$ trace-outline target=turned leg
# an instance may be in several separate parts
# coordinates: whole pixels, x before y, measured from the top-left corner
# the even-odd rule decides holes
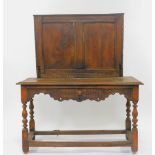
[[[133,104],[133,108],[132,117],[133,115],[132,122],[132,143],[131,148],[133,153],[136,153],[138,150],[138,132],[137,125],[138,119],[137,118],[138,114],[137,105],[137,101],[134,101]]]
[[[127,100],[126,107],[126,129],[131,131],[131,124],[130,113],[130,109],[131,105],[129,100]]]
[[[30,131],[35,131],[35,126],[34,113],[34,109],[33,98],[32,100],[31,98],[29,107],[30,111],[29,113],[30,115],[29,128]],[[35,138],[35,136],[33,136],[33,141]]]
[[[131,131],[131,125],[130,112],[130,106],[131,108],[130,100],[127,99],[126,108],[126,120],[125,124],[126,122],[125,126],[126,124],[126,129],[127,131]],[[126,139],[130,139],[129,138],[128,136],[129,136],[127,132],[126,137]]]
[[[21,104],[23,104],[22,109],[23,107],[22,113],[23,121],[22,119],[23,124],[22,135],[22,148],[24,153],[27,153],[29,150],[28,135],[27,122],[28,122],[27,119],[27,109],[26,111],[27,105],[26,104],[28,103],[24,102]]]

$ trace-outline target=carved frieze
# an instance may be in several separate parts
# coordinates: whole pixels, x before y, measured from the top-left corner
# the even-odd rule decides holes
[[[33,88],[29,89],[29,88],[27,89],[28,93],[28,102],[32,97],[33,99],[34,95],[39,94],[41,93],[50,95],[50,97],[54,98],[54,99],[59,101],[68,100],[70,99],[75,100],[79,102],[89,99],[89,100],[93,100],[98,101],[105,100],[109,95],[113,95],[117,93],[121,95],[124,95],[124,97],[130,100],[132,100],[132,88],[127,88],[129,89],[123,88],[115,88],[109,89],[105,88],[72,88],[74,89],[70,88],[66,89],[62,88],[42,88],[36,89],[38,88]]]

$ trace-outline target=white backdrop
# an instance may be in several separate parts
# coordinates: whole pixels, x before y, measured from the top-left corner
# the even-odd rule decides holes
[[[139,113],[139,150],[138,154],[143,155],[151,155],[151,107],[152,102],[151,85],[152,84],[151,73],[151,0],[90,0],[80,0],[76,1],[70,0],[27,0],[23,1],[19,0],[5,0],[4,3],[4,147],[5,155],[14,154],[22,154],[21,145],[21,131],[22,127],[21,118],[20,87],[16,85],[16,82],[23,80],[28,77],[36,77],[35,62],[35,50],[33,16],[35,14],[86,14],[125,13],[124,20],[124,76],[134,76],[145,83],[140,88]],[[36,128],[41,130],[54,129],[106,129],[111,128],[116,129],[120,129],[124,128],[125,112],[125,107],[126,101],[124,97],[119,95],[110,96],[109,98],[104,101],[97,103],[88,100],[81,103],[76,103],[75,101],[63,102],[63,104],[53,100],[47,95],[36,95],[34,100],[35,104],[35,110]],[[64,148],[50,148],[47,153],[46,149],[39,149],[38,152],[34,150],[29,152],[40,154],[46,153],[59,154],[74,154],[85,154],[89,151],[89,154],[120,154],[130,154],[130,149],[106,148]]]

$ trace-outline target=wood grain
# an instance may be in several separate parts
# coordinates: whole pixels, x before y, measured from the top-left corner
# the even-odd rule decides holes
[[[122,57],[123,47],[123,14],[114,14],[108,15],[101,15],[40,15],[34,16],[35,28],[35,35],[37,62],[36,60],[37,72],[37,77],[48,77],[52,78],[59,77],[90,77],[109,77],[113,76],[114,77],[123,76],[123,67],[122,63],[123,55]],[[79,74],[80,70],[84,70],[83,74]]]

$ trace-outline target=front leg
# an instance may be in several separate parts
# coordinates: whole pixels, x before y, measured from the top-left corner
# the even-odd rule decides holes
[[[138,124],[137,126],[138,118],[137,120],[138,113],[137,106],[137,102],[134,102],[133,105],[133,110],[132,114],[133,118],[132,121],[133,125],[132,130],[132,144],[131,148],[133,153],[136,153],[138,150],[138,129],[137,128]]]
[[[23,109],[22,113],[23,121],[22,119],[23,124],[22,135],[22,148],[24,153],[27,153],[29,151],[28,136],[27,121],[28,123],[27,118],[27,112],[26,107],[27,107],[26,103],[23,103],[23,107],[22,105]]]
[[[138,109],[137,111],[138,104],[137,106],[138,100],[138,87],[135,87],[133,90],[133,105],[132,120],[132,140],[131,149],[133,153],[136,153],[138,150],[138,128],[137,130],[138,123],[137,125],[138,119],[137,120],[138,114]]]
[[[31,131],[34,132],[35,130],[35,126],[34,113],[34,108],[33,99],[34,98],[30,99],[30,106],[29,104],[30,113],[29,111],[30,115],[29,127],[30,133]],[[33,138],[34,141],[35,139],[35,135],[31,138]]]
[[[28,115],[27,111],[26,107],[27,109],[27,92],[26,88],[22,86],[21,95],[23,107],[22,105],[22,115],[23,119],[22,120],[23,124],[22,135],[22,148],[24,153],[28,153],[29,149],[28,134],[27,124],[28,120],[27,119],[27,113]]]

